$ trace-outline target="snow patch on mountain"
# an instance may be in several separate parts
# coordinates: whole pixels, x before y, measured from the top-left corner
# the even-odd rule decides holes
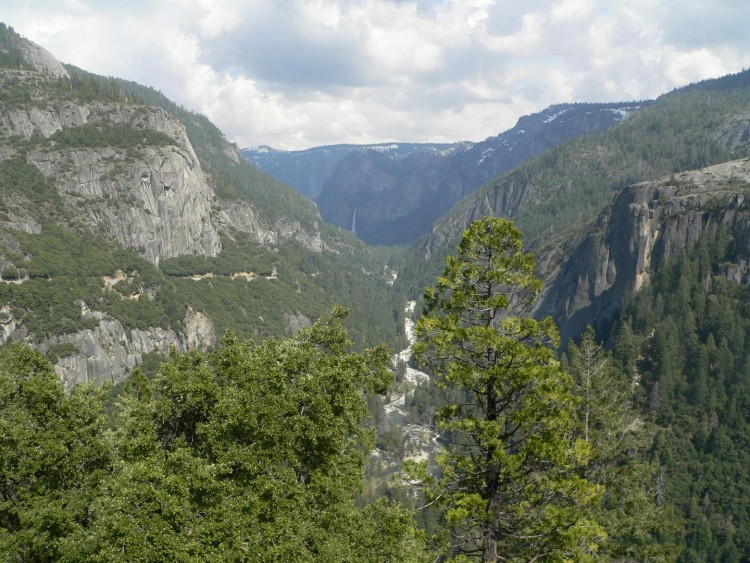
[[[565,107],[560,110],[549,116],[548,116],[541,121],[544,123],[549,123],[553,121],[562,115],[568,112],[571,108],[569,107]]]

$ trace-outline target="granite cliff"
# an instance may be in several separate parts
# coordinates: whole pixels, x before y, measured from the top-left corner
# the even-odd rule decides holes
[[[722,266],[726,276],[739,283],[750,284],[750,157],[629,186],[618,195],[611,207],[602,212],[597,221],[570,245],[571,251],[548,275],[546,287],[535,314],[541,316],[551,315],[557,321],[563,340],[579,335],[589,323],[606,335],[619,314],[626,295],[640,289],[654,271],[703,236],[716,236],[718,229],[726,229],[734,239],[736,262]],[[558,261],[548,257],[547,266]]]
[[[152,263],[184,254],[217,255],[221,249],[220,236],[211,219],[213,193],[183,126],[164,110],[142,106],[126,107],[116,104],[93,103],[83,104],[66,101],[49,104],[41,100],[35,106],[7,110],[0,117],[0,135],[15,136],[30,144],[25,160],[46,176],[54,177],[70,219],[107,232],[125,247],[136,249]],[[118,147],[115,138],[112,145],[99,147],[78,143],[68,143],[68,134],[77,131],[93,134],[105,130],[116,132],[131,130],[160,133],[164,138],[161,143],[141,147],[137,150]],[[7,80],[12,72],[0,71]]]

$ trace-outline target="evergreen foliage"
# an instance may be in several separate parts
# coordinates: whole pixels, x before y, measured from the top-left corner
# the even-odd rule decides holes
[[[661,97],[652,105],[643,109],[606,133],[586,137],[553,149],[540,157],[521,166],[500,181],[512,186],[529,185],[534,186],[535,197],[518,212],[517,221],[528,237],[530,245],[537,247],[559,240],[561,235],[592,220],[623,187],[645,180],[683,171],[697,169],[736,158],[728,147],[711,135],[730,114],[747,111],[750,104],[750,89],[742,84],[722,90],[698,87],[687,91],[676,91]]]
[[[597,558],[620,561],[673,561],[680,551],[677,546],[664,539],[667,533],[673,533],[679,528],[677,520],[670,510],[658,500],[657,486],[658,468],[649,456],[656,428],[642,417],[635,396],[636,383],[629,380],[613,359],[596,340],[593,329],[589,327],[578,343],[570,342],[565,369],[574,377],[579,426],[576,435],[591,453],[579,467],[580,474],[590,481],[605,487],[602,504],[594,507],[594,517],[609,533],[597,552]]]
[[[292,339],[252,343],[230,335],[214,353],[172,354],[152,383],[138,371],[121,395],[111,434],[103,433],[103,392],[83,386],[66,396],[49,363],[26,347],[14,346],[0,350],[0,454],[0,552],[10,560],[112,561],[221,560],[246,561],[427,561],[424,546],[408,512],[384,500],[358,508],[354,501],[362,486],[364,461],[374,442],[374,433],[362,426],[369,414],[363,392],[384,393],[391,380],[388,350],[383,347],[348,354],[349,340],[341,322],[346,313],[339,308]]]
[[[87,525],[90,505],[98,495],[102,478],[111,468],[111,445],[103,438],[104,420],[101,409],[107,389],[80,385],[70,394],[66,394],[51,366],[40,354],[20,345],[10,345],[0,348],[0,558],[4,561],[58,561],[62,559],[71,537]]]
[[[0,162],[0,192],[4,195],[0,200],[0,217],[7,219],[11,210],[22,201],[33,206],[38,211],[45,212],[61,205],[61,199],[53,181],[44,175],[33,165],[29,163],[24,155],[15,155]]]
[[[183,298],[177,296],[158,269],[134,252],[90,233],[82,233],[48,224],[39,235],[15,233],[23,253],[9,255],[15,263],[21,264],[29,279],[20,284],[0,284],[0,299],[11,307],[14,317],[30,331],[36,341],[41,341],[47,336],[72,333],[82,329],[94,327],[98,322],[82,315],[81,301],[97,311],[104,312],[121,321],[124,327],[144,329],[157,326],[180,329],[187,305]],[[113,276],[119,268],[130,276],[107,291],[104,286],[104,276]],[[143,293],[145,298],[136,300],[127,298],[132,293]]]
[[[750,496],[750,445],[747,440],[750,424],[750,294],[747,287],[728,280],[724,274],[724,264],[738,260],[736,241],[745,240],[743,233],[723,230],[713,237],[704,236],[694,247],[661,268],[627,305],[616,339],[615,353],[631,375],[639,378],[643,402],[649,417],[660,426],[653,449],[654,460],[660,467],[656,482],[659,501],[675,508],[686,522],[683,531],[670,537],[685,548],[679,561],[744,561],[750,553],[750,514],[747,500]]]
[[[590,507],[598,504],[601,488],[571,470],[590,455],[590,446],[571,442],[575,416],[571,378],[561,370],[550,345],[557,345],[558,336],[552,320],[538,321],[511,312],[537,295],[542,282],[533,276],[534,258],[522,251],[520,231],[507,220],[488,218],[473,223],[462,238],[457,257],[449,257],[444,276],[438,279],[436,288],[426,290],[427,312],[418,322],[414,357],[437,375],[439,384],[460,391],[463,396],[460,402],[447,404],[438,414],[439,425],[450,441],[448,450],[437,459],[442,474],[435,480],[424,469],[416,474],[426,482],[430,497],[445,506],[451,533],[449,551],[488,561],[508,560],[569,559],[595,551],[604,531],[590,516]]]
[[[18,46],[18,41],[19,37],[12,27],[0,22],[0,68],[21,69],[27,69],[28,67]]]
[[[103,126],[91,124],[86,124],[76,127],[70,127],[62,129],[54,133],[45,144],[53,143],[60,148],[92,148],[115,147],[119,149],[131,149],[142,145],[147,146],[165,146],[173,144],[174,140],[165,134],[149,129],[140,129],[121,124],[109,126]]]

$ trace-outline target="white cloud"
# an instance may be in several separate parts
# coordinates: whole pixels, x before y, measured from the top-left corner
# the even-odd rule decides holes
[[[655,2],[648,0],[548,0],[525,4],[507,0],[183,0],[39,0],[32,3],[12,0],[2,13],[6,23],[50,50],[61,60],[100,74],[120,76],[155,87],[186,107],[207,114],[231,139],[243,145],[265,144],[292,149],[339,142],[478,140],[511,127],[519,116],[562,101],[600,101],[654,97],[679,85],[750,67],[750,36],[743,29],[750,16],[750,3],[717,0],[709,6],[698,0]]]

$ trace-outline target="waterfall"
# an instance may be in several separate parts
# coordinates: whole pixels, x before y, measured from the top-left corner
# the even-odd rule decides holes
[[[355,235],[357,234],[356,229],[356,224],[357,208],[355,208],[353,214],[352,219],[351,230],[350,228],[351,233]]]

